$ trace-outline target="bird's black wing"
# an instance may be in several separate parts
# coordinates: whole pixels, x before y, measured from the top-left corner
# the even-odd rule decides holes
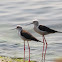
[[[26,31],[22,31],[20,34],[24,37],[29,40],[40,41],[36,39],[36,38]]]
[[[38,28],[43,31],[45,31],[49,33],[53,33],[58,32],[54,30],[42,25],[38,25],[40,26]]]

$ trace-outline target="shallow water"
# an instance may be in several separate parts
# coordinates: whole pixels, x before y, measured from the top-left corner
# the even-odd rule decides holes
[[[23,57],[23,46],[24,44],[22,39],[20,39],[20,37],[18,35],[16,30],[10,30],[16,27],[17,25],[21,25],[24,29],[29,31],[31,33],[37,38],[40,40],[42,40],[42,36],[38,35],[40,34],[35,33],[33,29],[33,25],[27,26],[25,26],[26,24],[31,22],[35,19],[38,19],[39,23],[43,25],[45,25],[53,29],[60,31],[62,31],[62,1],[60,0],[9,0],[11,1],[7,0],[1,0],[0,3],[0,55],[4,56],[17,57]],[[56,34],[52,34],[45,36],[47,40],[48,44],[48,47],[46,57],[46,62],[51,62],[55,59],[54,58],[62,56],[62,34],[58,33],[54,33]],[[41,56],[42,50],[42,43],[32,42],[34,41],[30,42],[28,43],[30,43],[31,51],[31,60],[41,61],[42,55]],[[28,59],[28,52],[27,41],[26,44],[26,59]]]

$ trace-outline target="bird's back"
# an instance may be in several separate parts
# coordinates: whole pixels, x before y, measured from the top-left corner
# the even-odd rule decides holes
[[[28,32],[24,30],[23,29],[20,33],[23,38],[25,38],[25,40],[29,40],[38,41],[40,40],[38,40],[32,35]]]
[[[38,28],[43,31],[45,31],[49,33],[53,33],[58,32],[54,30],[42,25],[38,25],[40,26]]]

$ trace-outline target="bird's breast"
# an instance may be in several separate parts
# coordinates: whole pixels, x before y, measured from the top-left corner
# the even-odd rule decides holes
[[[18,32],[19,35],[22,40],[26,41],[26,38],[20,34],[22,33],[20,32]]]

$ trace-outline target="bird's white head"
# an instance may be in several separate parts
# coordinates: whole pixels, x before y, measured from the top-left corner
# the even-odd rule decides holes
[[[38,21],[34,21],[31,23],[26,25],[34,24],[34,26],[38,26],[39,25]]]
[[[22,27],[18,26],[15,28],[19,31],[23,30],[22,29]]]
[[[38,21],[33,21],[33,23],[36,27],[37,26],[39,25]]]

